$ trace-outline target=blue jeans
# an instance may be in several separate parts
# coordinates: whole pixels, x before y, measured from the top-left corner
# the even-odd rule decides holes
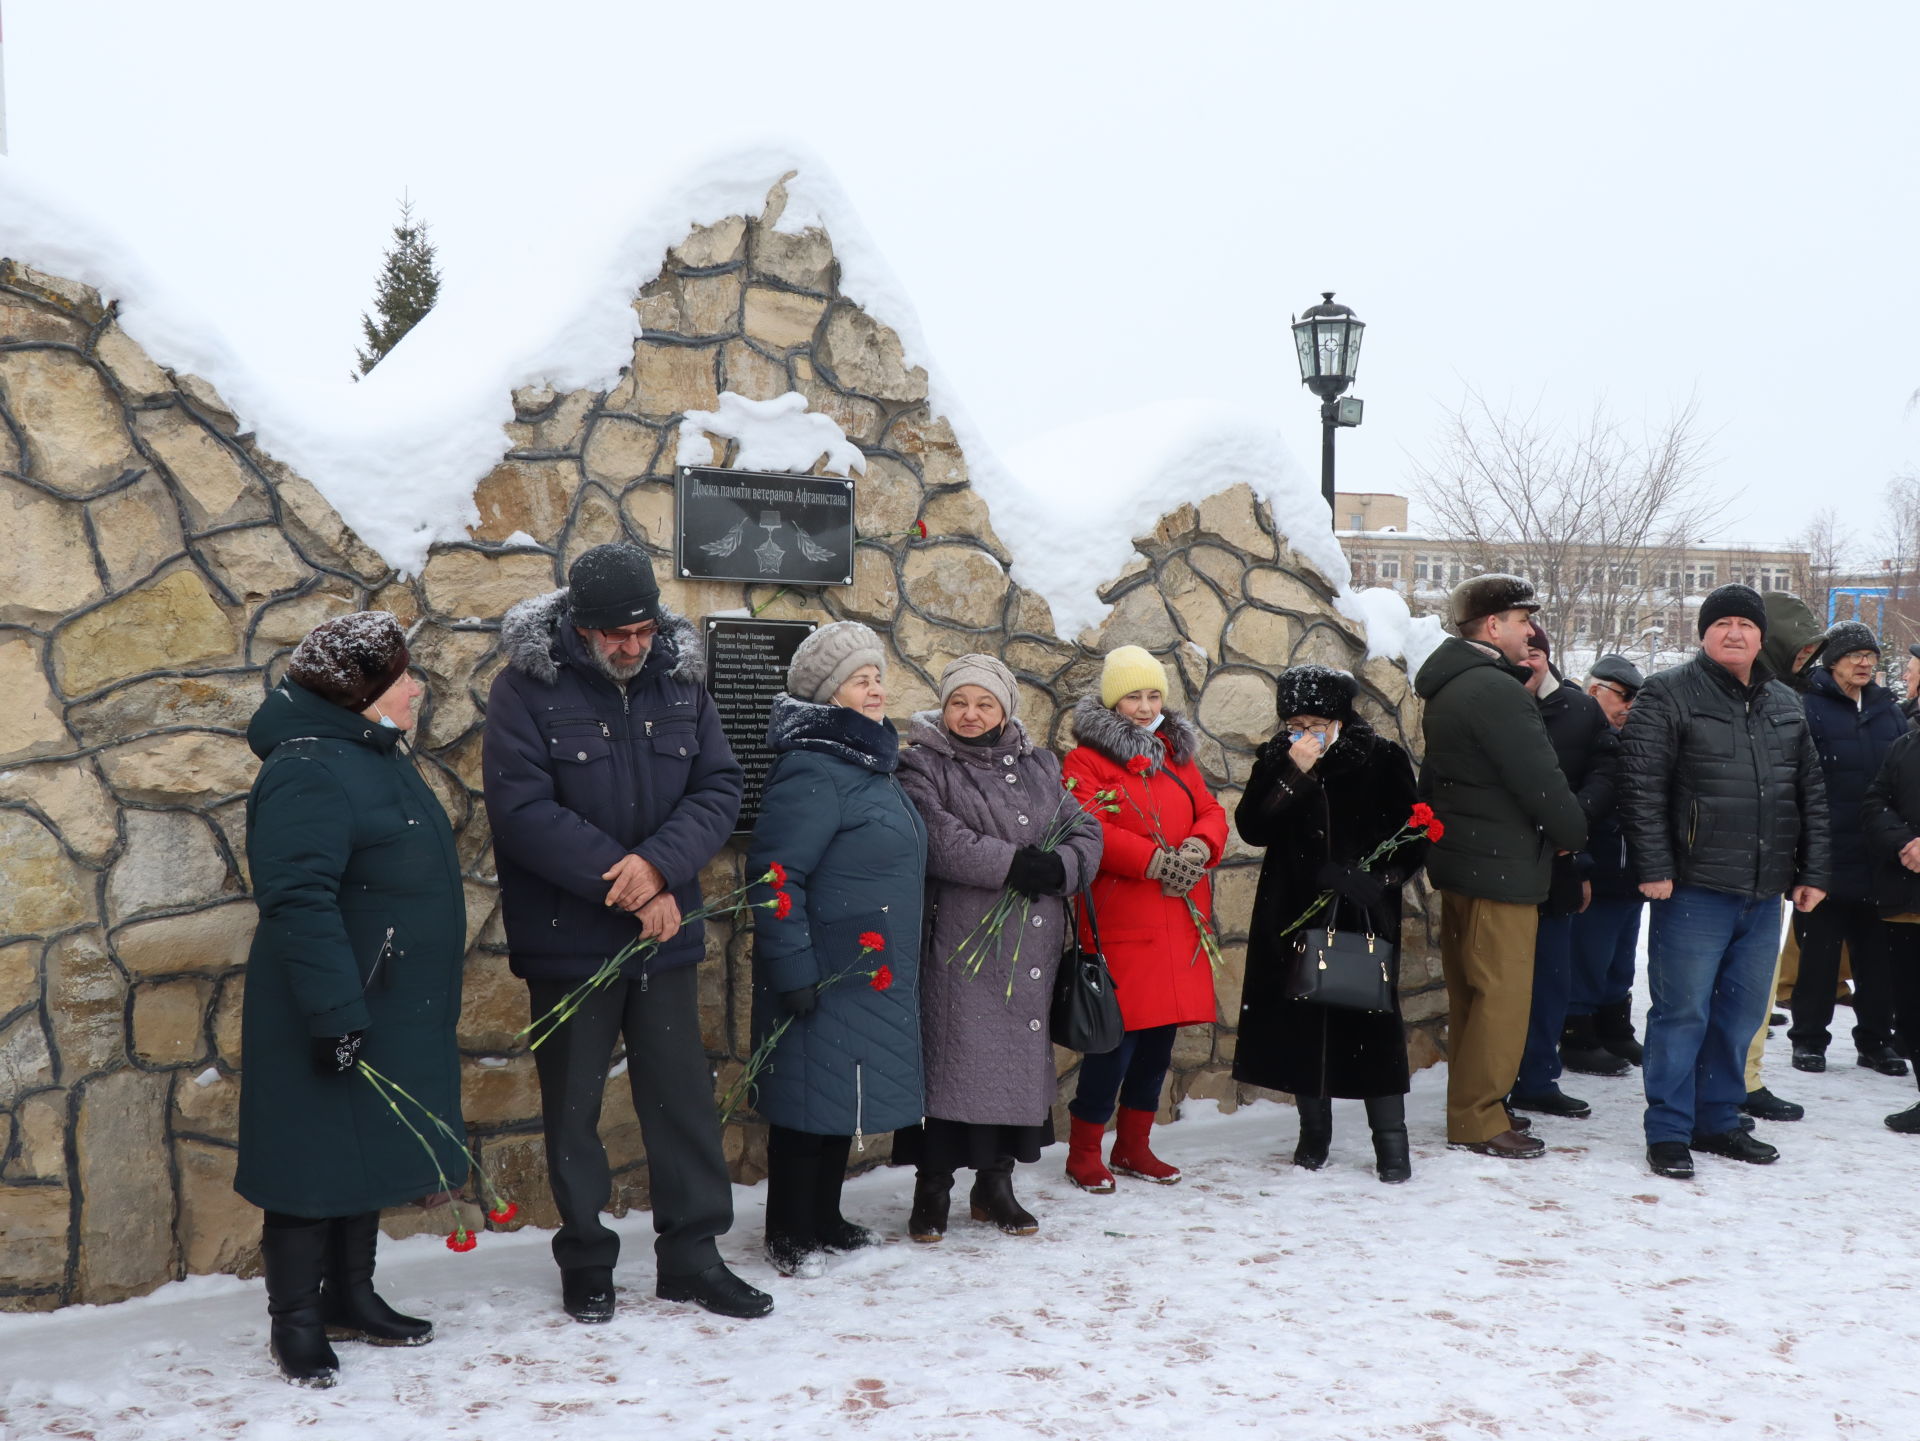
[[[1592,1016],[1602,1009],[1631,999],[1641,918],[1646,902],[1638,899],[1595,898],[1586,911],[1575,917],[1571,941],[1571,984],[1567,1012],[1568,1016]]]
[[[1124,1031],[1121,1044],[1113,1052],[1083,1056],[1075,1097],[1068,1106],[1071,1114],[1081,1120],[1103,1125],[1112,1118],[1116,1098],[1129,1109],[1158,1111],[1161,1091],[1169,1066],[1178,1027],[1171,1025]]]
[[[1676,886],[1671,900],[1651,904],[1648,975],[1651,1001],[1646,1023],[1643,1074],[1647,1103],[1645,1129],[1647,1142],[1689,1142],[1694,1134],[1724,1134],[1738,1126],[1738,1106],[1746,1099],[1745,1060],[1748,1047],[1768,1012],[1774,963],[1781,941],[1781,898],[1756,899],[1698,887]]]
[[[1550,916],[1542,914],[1536,933],[1530,1012],[1526,1044],[1514,1089],[1515,1097],[1537,1097],[1551,1092],[1562,1072],[1559,1045],[1568,1011],[1574,915]]]

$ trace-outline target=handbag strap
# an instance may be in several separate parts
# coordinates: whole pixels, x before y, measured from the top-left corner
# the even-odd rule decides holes
[[[1092,899],[1090,888],[1083,883],[1075,900],[1076,905],[1084,904],[1086,918],[1092,935],[1094,950],[1097,954],[1103,954],[1097,918],[1097,912]]]

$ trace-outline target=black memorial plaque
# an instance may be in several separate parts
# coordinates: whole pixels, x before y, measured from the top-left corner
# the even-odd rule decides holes
[[[854,487],[853,480],[682,466],[676,476],[676,567],[679,578],[799,586],[841,586],[853,583]]]
[[[765,741],[772,701],[785,687],[787,670],[800,643],[817,627],[813,622],[710,618],[705,620],[707,685],[731,748],[745,771],[743,798],[735,833],[750,831],[757,819],[763,785],[774,758]]]

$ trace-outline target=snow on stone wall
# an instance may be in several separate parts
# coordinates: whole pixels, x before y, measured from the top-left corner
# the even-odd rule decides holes
[[[417,575],[404,576],[350,530],[313,485],[264,453],[212,386],[134,345],[98,292],[12,261],[0,261],[0,505],[10,525],[0,559],[0,1308],[29,1309],[130,1297],[183,1274],[255,1268],[258,1213],[232,1193],[244,960],[255,914],[247,892],[243,801],[256,767],[241,735],[295,642],[326,617],[374,606],[400,615],[429,690],[418,738],[418,763],[452,818],[466,875],[470,948],[460,1029],[466,1112],[479,1160],[538,1225],[555,1221],[545,1190],[534,1067],[513,1041],[526,1016],[524,987],[508,974],[480,785],[480,735],[504,609],[557,583],[584,548],[624,537],[671,556],[674,464],[684,440],[734,464],[738,437],[681,435],[687,415],[731,416],[793,392],[826,421],[818,469],[859,459],[855,586],[775,597],[770,587],[664,580],[667,603],[692,616],[765,604],[768,617],[860,618],[889,638],[895,718],[932,704],[945,661],[975,649],[1001,654],[1019,676],[1029,725],[1064,750],[1066,710],[1096,683],[1102,649],[1133,641],[1159,653],[1206,737],[1200,760],[1230,812],[1273,720],[1272,671],[1306,658],[1356,669],[1369,716],[1388,734],[1412,742],[1418,726],[1404,671],[1367,653],[1328,581],[1292,551],[1245,482],[1165,514],[1099,596],[1113,607],[1095,629],[1063,641],[1041,596],[1017,583],[960,445],[897,334],[843,294],[834,248],[821,228],[776,227],[786,194],[776,186],[764,211],[694,228],[634,299],[641,337],[610,390],[518,388],[495,466],[478,481],[468,539],[435,544]],[[748,1053],[749,933],[713,926],[701,975],[704,1038],[724,1090]],[[1163,1110],[1171,1118],[1189,1095],[1237,1105],[1231,1024],[1183,1030]],[[1222,1016],[1235,1016],[1258,858],[1235,839],[1216,891],[1228,966],[1218,985]],[[1414,906],[1403,969],[1414,1061],[1432,1062],[1444,1003],[1427,916]],[[617,1172],[616,1207],[645,1204],[645,1167],[626,1087],[609,1085],[603,1128]],[[727,1156],[742,1181],[764,1174],[764,1129],[748,1120],[729,1128]],[[707,869],[710,888],[736,885],[743,857],[730,847]],[[391,1212],[390,1234],[441,1226],[442,1217]]]

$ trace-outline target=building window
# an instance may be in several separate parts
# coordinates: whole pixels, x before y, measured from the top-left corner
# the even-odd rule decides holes
[[[1639,583],[1639,571],[1637,565],[1630,564],[1619,567],[1617,573],[1618,584],[1625,587],[1637,587]]]
[[[1462,581],[1462,570],[1461,565],[1457,560],[1447,566],[1447,585],[1456,586]]]
[[[1416,581],[1423,582],[1434,581],[1438,579],[1437,570],[1437,563],[1432,556],[1416,554],[1414,558],[1414,577]]]
[[[1400,563],[1397,558],[1380,560],[1378,568],[1380,577],[1384,580],[1392,580],[1397,581],[1400,577]]]
[[[1365,530],[1364,515],[1360,513],[1350,513],[1349,520],[1349,529],[1356,531]]]

